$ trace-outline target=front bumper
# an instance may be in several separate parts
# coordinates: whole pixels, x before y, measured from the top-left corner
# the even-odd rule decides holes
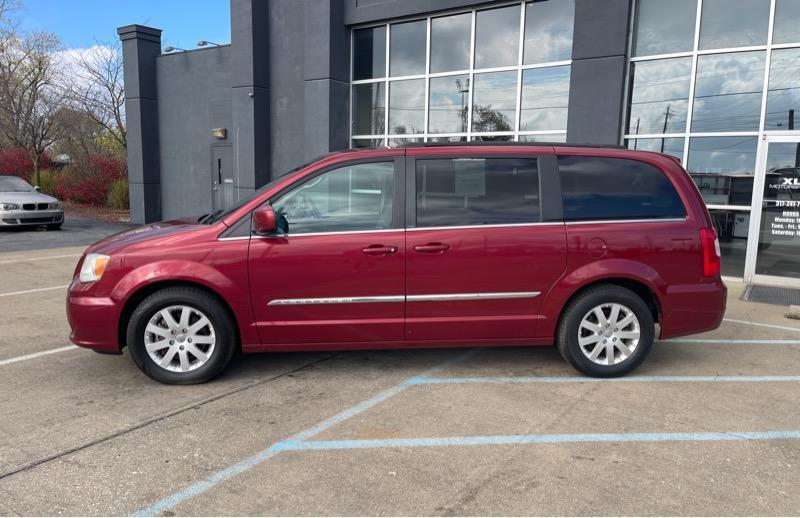
[[[82,289],[83,285],[76,280],[70,285],[67,298],[67,316],[71,330],[70,339],[76,345],[107,353],[118,353],[120,349],[117,331],[117,324],[119,320],[119,308],[117,302],[110,298],[92,296]]]
[[[24,210],[0,211],[0,226],[18,226],[35,225],[56,224],[64,222],[64,211],[63,210]]]

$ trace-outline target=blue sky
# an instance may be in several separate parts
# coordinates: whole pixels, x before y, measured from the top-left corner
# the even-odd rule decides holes
[[[22,0],[22,9],[18,14],[25,30],[45,30],[57,34],[66,48],[80,48],[91,47],[96,41],[107,42],[117,37],[116,27],[136,23],[162,29],[162,46],[169,45],[186,48],[193,48],[198,40],[203,39],[219,43],[230,43],[230,29],[229,0]]]

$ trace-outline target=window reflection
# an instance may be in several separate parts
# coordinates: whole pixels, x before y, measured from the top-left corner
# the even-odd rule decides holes
[[[389,134],[409,134],[424,133],[424,79],[396,81],[390,82],[389,99]]]
[[[800,30],[797,29],[800,27],[800,3],[796,0],[777,0],[774,20],[773,35],[773,43],[779,44],[784,43],[793,43],[800,42]]]
[[[384,139],[358,138],[352,140],[352,148],[363,148],[382,147],[384,144]]]
[[[562,143],[566,142],[566,133],[557,133],[555,134],[546,134],[524,135],[520,135],[518,140],[521,142],[531,142],[554,143]]]
[[[478,74],[474,74],[474,86],[472,116],[472,132],[492,132],[513,131],[515,123],[517,71]]]
[[[567,128],[567,111],[569,91],[570,66],[552,67],[524,70],[522,78],[523,83],[522,89],[520,131],[561,130]]]
[[[379,83],[359,84],[352,86],[353,90],[353,135],[374,135],[384,133],[385,109],[385,93],[384,82]]]
[[[739,1],[734,4],[729,0],[703,0],[701,17],[699,49],[714,49],[766,44],[767,40],[770,5],[770,0],[755,0]],[[670,4],[673,2],[664,2]]]
[[[765,130],[789,130],[800,129],[800,49],[773,50],[771,59],[765,125]]]
[[[518,55],[520,20],[520,8],[517,4],[508,7],[481,11],[477,12],[476,21],[475,62],[474,67],[477,69],[516,65],[518,61]]]
[[[751,205],[753,179],[756,162],[757,136],[746,136],[744,137],[710,137],[692,138],[690,142],[687,169],[699,188],[707,204],[722,205]]]
[[[646,151],[657,152],[673,156],[682,161],[685,138],[646,138],[644,139],[629,139],[627,142],[628,149]]]
[[[698,56],[696,87],[691,130],[697,132],[739,131],[757,131],[759,126],[761,99],[765,61],[765,53],[761,51],[711,55]]]
[[[353,31],[353,80],[360,80],[384,77],[386,72],[385,62],[386,54],[386,30],[385,26],[357,30]]]
[[[628,134],[653,134],[679,132],[685,131],[691,78],[691,58],[665,59],[631,63],[631,72],[633,88],[630,96],[628,130]]]
[[[435,18],[431,19],[431,60],[430,65],[432,73],[467,70],[469,66],[471,19],[471,13],[458,14],[460,15]]]
[[[524,64],[532,64],[566,60],[571,58],[574,19],[574,0],[537,0],[526,4],[525,34],[524,45]]]
[[[721,253],[721,272],[723,276],[743,277],[746,253],[747,239],[749,230],[750,212],[742,210],[726,210],[710,209],[709,213],[718,236]]]
[[[426,22],[423,20],[405,23],[392,24],[390,32],[390,76],[400,76],[420,74],[425,73],[426,31]]]
[[[469,93],[469,75],[456,75],[443,77],[431,78],[429,88],[429,133],[465,133],[467,129],[467,105]]]
[[[693,47],[697,0],[637,0],[636,5],[633,47],[633,55],[640,56],[663,54],[691,51]]]

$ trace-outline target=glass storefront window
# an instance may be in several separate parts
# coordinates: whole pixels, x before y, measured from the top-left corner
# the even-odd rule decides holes
[[[471,14],[465,13],[451,16],[432,18],[431,23],[431,41],[430,72],[435,73],[465,70],[469,69],[471,18]]]
[[[683,156],[685,138],[641,138],[639,139],[628,139],[626,143],[628,149],[664,153],[675,157],[682,161]]]
[[[478,11],[476,17],[475,55],[474,66],[477,69],[517,65],[518,57],[520,18],[520,8],[517,4],[508,7]]]
[[[691,131],[696,132],[747,131],[758,131],[759,125],[765,62],[766,57],[764,51],[754,51],[698,56],[694,104]]]
[[[426,22],[424,20],[390,25],[390,73],[391,77],[421,74],[425,73],[427,28]]]
[[[425,142],[475,140],[566,140],[575,0],[518,0],[514,3],[444,13],[440,12],[421,18],[390,22],[380,26],[352,29],[351,139],[354,146],[362,146],[371,140],[381,138],[383,144],[395,145],[407,139],[421,139]]]
[[[574,0],[537,0],[526,4],[525,33],[524,39],[523,64],[533,64],[566,60],[571,58],[573,34]]]
[[[386,30],[385,26],[354,30],[353,33],[353,47],[354,51],[353,62],[353,80],[371,79],[385,77],[386,71]]]
[[[379,83],[372,83],[353,85],[353,135],[375,135],[384,133],[385,111],[385,83],[381,82]]]
[[[800,3],[796,0],[776,0],[776,9],[774,18],[773,39],[773,44],[800,43]]]
[[[633,56],[642,56],[664,54],[691,51],[693,47],[694,31],[697,7],[697,0],[637,0],[634,17]]]
[[[553,134],[521,134],[518,140],[521,142],[535,142],[558,143],[562,143],[566,142],[566,133],[555,133]]]
[[[456,75],[431,78],[429,88],[429,111],[428,132],[433,133],[467,133],[467,106],[469,91],[469,75]]]
[[[703,0],[701,18],[699,46],[700,50],[750,46],[767,44],[770,4],[770,0],[751,0],[739,1],[734,4],[729,0]]]
[[[472,116],[472,132],[503,132],[514,131],[516,110],[517,73],[514,71],[474,74],[474,86]]]
[[[684,132],[686,128],[692,61],[691,57],[636,62],[631,64],[632,91],[629,101],[628,133],[633,135]]]
[[[389,89],[389,134],[420,134],[424,132],[425,88],[425,79],[420,79],[413,80],[391,81]]]
[[[687,169],[698,187],[706,203],[710,205],[734,205],[749,206],[752,200],[753,180],[755,172],[758,141],[756,136],[745,136],[741,137],[700,137],[690,139]]]
[[[569,92],[570,66],[530,69],[523,71],[520,123],[520,131],[567,130],[567,111]]]
[[[800,130],[800,48],[774,50],[771,57],[765,126],[765,130]]]
[[[721,255],[721,272],[723,276],[742,277],[744,273],[750,218],[750,210],[743,210],[711,209],[709,212],[719,240]]]

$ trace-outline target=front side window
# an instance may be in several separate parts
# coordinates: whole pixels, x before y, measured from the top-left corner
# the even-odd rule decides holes
[[[661,171],[647,164],[633,160],[592,157],[565,156],[559,158],[559,169],[562,187],[564,217],[565,221],[641,219],[685,217],[685,209],[673,185]]]
[[[392,215],[394,184],[394,162],[380,162],[349,165],[326,172],[309,180],[273,201],[272,205],[279,217],[281,230],[291,235],[324,232],[361,231],[390,229],[392,225]]]
[[[540,221],[538,162],[536,158],[448,158],[416,160],[416,227],[467,226],[498,224],[531,223]]]

